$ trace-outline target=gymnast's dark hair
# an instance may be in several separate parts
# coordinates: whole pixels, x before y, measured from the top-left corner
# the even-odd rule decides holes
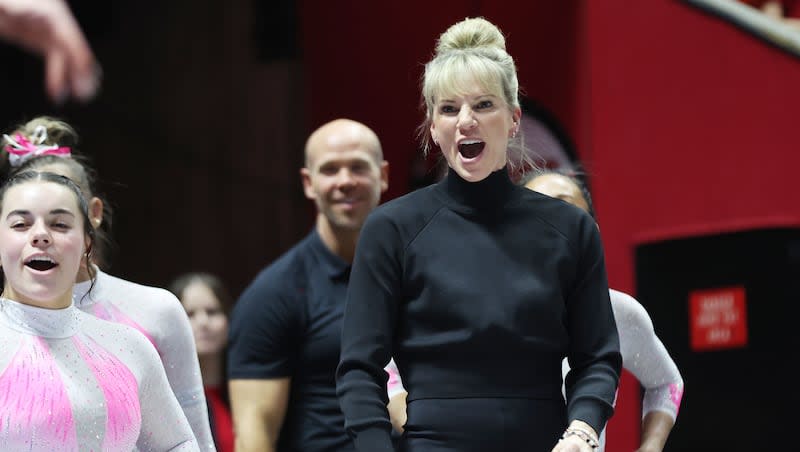
[[[49,166],[60,166],[69,172],[70,176],[81,190],[87,203],[95,196],[103,202],[102,220],[100,226],[95,230],[93,260],[100,269],[107,270],[110,266],[112,256],[116,250],[116,245],[112,239],[112,225],[113,209],[108,201],[97,189],[97,172],[93,167],[90,158],[86,155],[81,154],[78,148],[79,138],[75,129],[67,123],[57,118],[48,116],[40,116],[18,125],[8,135],[15,137],[19,135],[32,142],[36,129],[42,127],[46,132],[43,145],[52,145],[69,147],[72,153],[68,156],[43,154],[27,159],[17,166],[12,166],[9,161],[7,149],[0,150],[0,174],[4,181],[19,173],[30,171],[39,171]]]
[[[87,263],[91,261],[95,241],[96,233],[90,222],[88,208],[88,203],[80,187],[70,179],[64,176],[50,172],[24,171],[14,175],[4,182],[0,190],[0,210],[1,210],[7,191],[14,186],[33,181],[40,181],[54,183],[66,187],[72,192],[75,197],[80,210],[79,214],[83,221],[84,232],[88,239],[86,246],[85,256]],[[94,269],[91,265],[87,265],[91,282],[89,292],[94,287],[95,279]],[[0,283],[5,284],[4,275]]]
[[[591,194],[586,181],[586,174],[580,171],[571,169],[545,168],[538,168],[525,174],[525,175],[518,183],[523,186],[526,185],[531,181],[541,176],[551,174],[559,175],[566,178],[576,185],[580,190],[585,200],[588,207],[588,213],[596,220]]]

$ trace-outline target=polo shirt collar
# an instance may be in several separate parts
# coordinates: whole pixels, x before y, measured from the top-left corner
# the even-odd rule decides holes
[[[351,265],[332,252],[324,243],[315,228],[311,231],[310,246],[322,267],[323,271],[333,280],[341,280],[348,281],[350,272]]]

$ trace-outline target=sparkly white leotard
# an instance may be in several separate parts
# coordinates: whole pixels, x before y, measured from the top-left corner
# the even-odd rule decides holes
[[[82,312],[73,305],[64,309],[53,310],[35,307],[0,298],[0,451],[49,451],[199,451],[187,420],[169,386],[157,353],[141,334],[126,326],[104,321]]]
[[[670,356],[666,348],[655,333],[652,320],[646,310],[636,299],[622,292],[610,289],[610,298],[618,330],[623,367],[634,375],[644,388],[642,407],[642,417],[653,411],[666,412],[675,422],[683,393],[684,384],[677,366]],[[601,446],[597,452],[603,452],[605,445],[605,428],[600,434]],[[569,367],[565,359],[562,364],[563,376],[569,371]]]
[[[620,345],[624,368],[631,372],[645,388],[642,407],[643,417],[651,411],[663,411],[670,415],[674,422],[678,413],[683,392],[683,381],[677,366],[670,356],[666,348],[655,333],[651,318],[642,305],[630,295],[611,289],[610,296],[620,338]]]
[[[656,336],[651,318],[642,305],[630,295],[611,289],[609,293],[618,329],[623,366],[637,378],[644,388],[642,408],[642,417],[653,411],[665,412],[675,421],[678,413],[684,386],[680,372],[660,339]],[[390,398],[404,391],[401,378],[393,359],[385,369],[389,375],[387,390]],[[562,372],[564,377],[569,370],[566,358],[562,364]],[[604,451],[605,437],[605,429],[601,433],[601,445],[599,452]]]
[[[167,290],[138,284],[115,277],[101,271],[95,267],[97,274],[94,286],[88,281],[76,284],[73,293],[73,298],[77,307],[102,319],[131,326],[141,332],[155,347],[161,359],[170,385],[188,420],[202,451],[215,451],[193,335],[187,315],[179,300]]]
[[[389,398],[391,398],[405,391],[397,366],[392,358],[389,363],[385,368],[385,370],[388,374],[387,387],[387,394]]]

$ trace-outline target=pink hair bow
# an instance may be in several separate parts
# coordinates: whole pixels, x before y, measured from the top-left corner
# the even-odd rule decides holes
[[[32,137],[32,142],[21,134],[17,134],[15,139],[6,134],[2,135],[7,143],[4,149],[9,153],[9,162],[12,167],[19,167],[28,160],[34,157],[46,155],[58,155],[64,157],[70,157],[71,151],[69,147],[62,147],[56,144],[50,145],[43,144],[47,138],[47,132],[45,127],[40,125],[35,128]]]

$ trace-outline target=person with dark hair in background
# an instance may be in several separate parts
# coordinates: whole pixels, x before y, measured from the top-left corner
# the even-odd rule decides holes
[[[644,388],[642,407],[642,428],[641,442],[637,452],[661,452],[675,423],[684,389],[684,383],[678,368],[664,345],[655,333],[652,320],[642,305],[630,295],[609,288],[610,299],[618,329],[623,367],[632,373]],[[556,170],[542,170],[533,173],[520,183],[524,186],[539,193],[563,200],[584,210],[595,218],[592,199],[586,184],[576,176]],[[605,430],[601,434],[601,452],[605,442]],[[568,372],[569,366],[565,363],[564,373]]]
[[[12,175],[31,170],[52,172],[68,177],[80,187],[89,204],[90,223],[99,237],[97,251],[79,270],[74,290],[75,303],[78,308],[106,320],[131,326],[140,331],[155,346],[163,363],[170,385],[188,420],[202,450],[215,451],[214,441],[211,434],[199,366],[191,328],[185,312],[177,298],[166,289],[142,285],[110,275],[104,269],[107,265],[102,244],[111,242],[106,228],[111,222],[111,209],[98,195],[95,186],[95,172],[77,150],[78,135],[68,123],[49,117],[39,117],[26,122],[4,136],[3,154],[7,159],[6,169]],[[89,278],[93,272],[97,278]]]
[[[391,425],[387,409],[387,365],[393,357],[408,390],[407,417],[399,449],[404,452],[531,452],[588,452],[598,447],[598,435],[611,415],[621,367],[618,338],[608,293],[603,250],[599,234],[591,217],[580,209],[515,185],[509,173],[522,166],[515,148],[521,113],[515,64],[505,49],[505,38],[496,26],[481,18],[468,18],[451,27],[440,36],[434,58],[425,67],[422,90],[428,113],[422,129],[442,153],[450,169],[442,181],[383,204],[369,216],[360,235],[347,294],[337,388],[348,431],[360,452],[392,452]],[[566,383],[566,405],[561,390],[561,361],[566,356],[573,368]]]
[[[355,450],[344,429],[344,420],[336,394],[334,374],[339,358],[342,319],[351,263],[364,219],[379,203],[381,195],[388,187],[388,163],[384,160],[380,142],[376,134],[363,124],[347,119],[337,119],[321,126],[310,135],[305,145],[305,165],[300,171],[305,196],[316,204],[317,212],[315,226],[305,238],[259,273],[238,299],[231,320],[228,373],[237,452],[337,452]]]
[[[28,171],[9,178],[0,189],[0,261],[4,281],[0,303],[0,443],[2,450],[39,452],[88,450],[121,451],[199,451],[187,420],[170,388],[156,351],[141,334],[129,326],[105,321],[78,310],[73,300],[73,287],[79,270],[91,260],[94,230],[90,222],[87,202],[76,183],[61,175]]]
[[[75,18],[64,0],[0,0],[0,38],[25,48],[42,56],[45,61],[45,87],[50,99],[59,104],[71,97],[81,101],[88,101],[95,95],[99,86],[101,73],[94,55]]]
[[[226,353],[228,329],[228,318],[233,305],[233,300],[226,287],[218,277],[208,273],[199,272],[180,275],[167,287],[181,302],[189,318],[194,336],[206,398],[208,405],[211,429],[218,452],[234,452],[234,440],[233,427],[227,388],[227,379],[225,373]]]

